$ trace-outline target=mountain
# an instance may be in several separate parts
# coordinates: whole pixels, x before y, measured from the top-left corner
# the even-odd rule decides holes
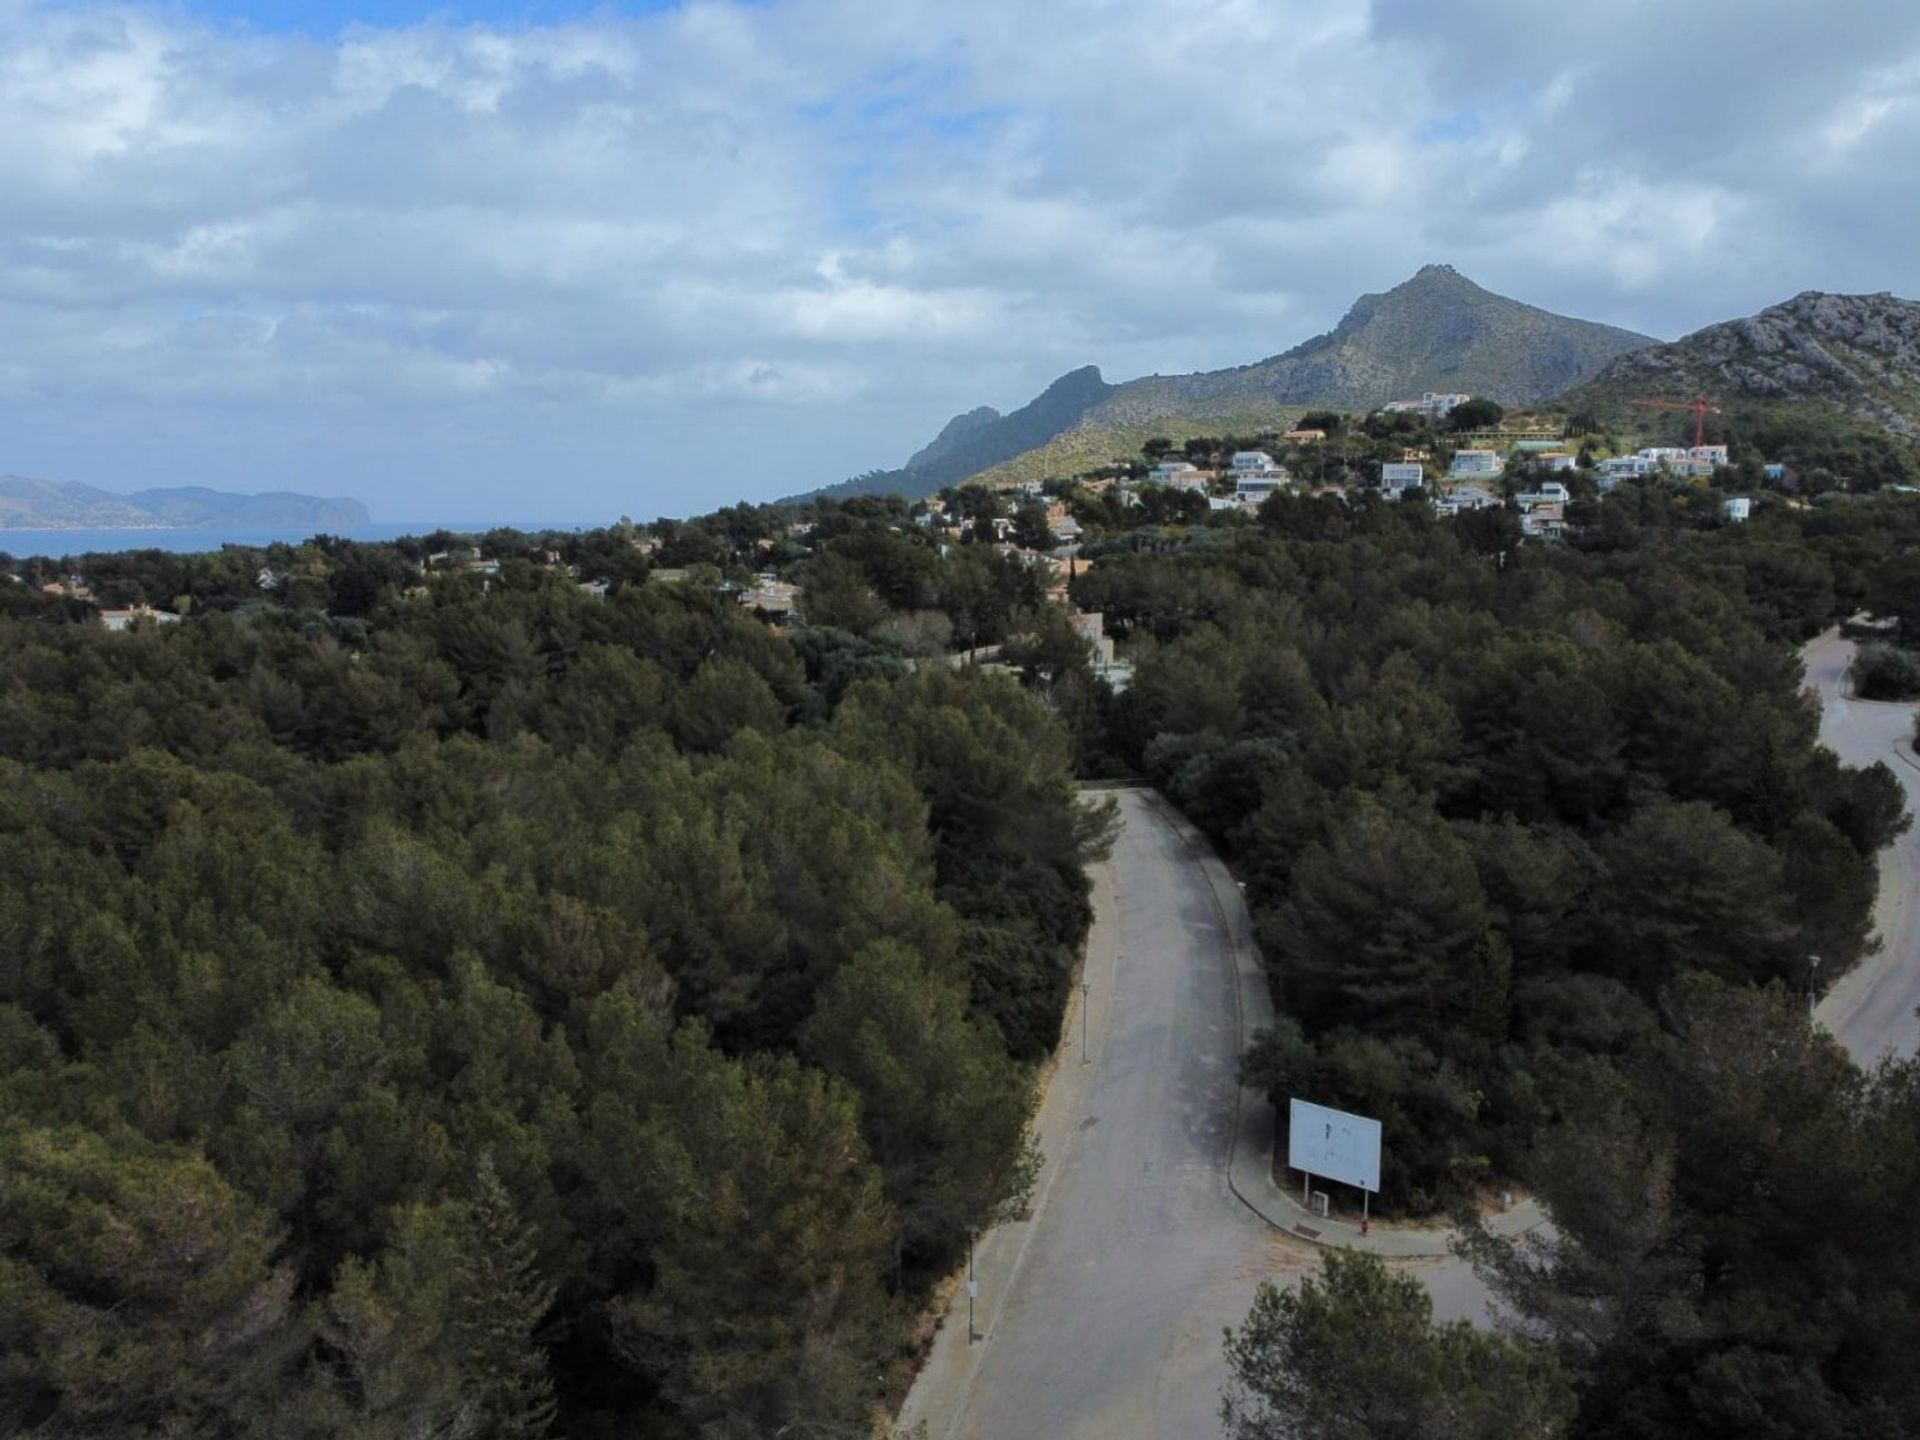
[[[284,491],[242,496],[201,487],[156,488],[122,495],[75,482],[58,482],[14,476],[0,476],[0,529],[229,529],[309,527],[315,531],[359,526],[369,523],[367,508],[355,499],[313,497]]]
[[[1447,265],[1429,265],[1389,292],[1362,296],[1333,330],[1268,359],[1234,369],[1171,377],[1149,377],[1122,386],[1088,419],[1113,423],[1242,411],[1256,404],[1362,411],[1429,390],[1483,395],[1509,407],[1526,406],[1563,390],[1619,355],[1655,343],[1652,338],[1597,323],[1563,317],[1486,291]]]
[[[1857,473],[1878,468],[1880,456],[1891,456],[1907,472],[1920,448],[1920,304],[1885,293],[1852,296],[1808,291],[1748,318],[1712,325],[1677,340],[1625,355],[1553,402],[1568,414],[1590,414],[1603,426],[1632,431],[1661,430],[1676,438],[1693,424],[1688,416],[1664,417],[1631,404],[1637,397],[1685,402],[1701,395],[1722,412],[1709,418],[1710,429],[1734,442],[1745,441],[1766,458]]]
[[[1488,292],[1447,265],[1429,265],[1390,291],[1362,296],[1333,330],[1257,363],[1213,372],[1149,377],[1109,386],[1093,366],[1068,373],[1027,406],[1004,417],[986,406],[959,415],[899,470],[874,472],[817,493],[828,498],[894,491],[918,498],[997,466],[1004,475],[1026,466],[1090,466],[1137,452],[1143,425],[1175,439],[1210,428],[1252,430],[1290,422],[1306,408],[1370,410],[1391,400],[1432,390],[1473,393],[1513,406],[1532,404],[1587,377],[1618,356],[1655,343],[1649,336],[1561,316]]]
[[[935,493],[981,471],[1033,449],[1076,424],[1114,391],[1095,366],[1086,366],[1059,377],[1034,401],[1005,416],[985,405],[951,419],[932,443],[920,450],[900,470],[872,472],[799,498],[840,499],[862,494],[900,493],[915,498]]]

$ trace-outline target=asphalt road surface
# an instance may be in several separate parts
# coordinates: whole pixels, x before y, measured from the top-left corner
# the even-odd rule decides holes
[[[991,1440],[1021,1437],[1191,1437],[1217,1434],[1221,1329],[1243,1318],[1261,1277],[1295,1259],[1267,1225],[1233,1198],[1225,1182],[1239,1048],[1233,977],[1212,895],[1181,840],[1138,792],[1120,794],[1123,823],[1111,859],[1112,977],[1094,1008],[1087,1084],[1033,1239],[985,1346],[970,1404],[952,1434]]]
[[[1882,853],[1875,925],[1883,947],[1835,984],[1816,1009],[1817,1017],[1861,1064],[1870,1065],[1887,1056],[1910,1056],[1920,1050],[1920,938],[1915,929],[1920,907],[1920,838],[1910,831]],[[1864,766],[1884,760],[1905,787],[1910,812],[1920,811],[1920,767],[1910,746],[1915,708],[1907,704],[1861,701],[1850,697],[1844,679],[1854,654],[1855,644],[1829,631],[1802,650],[1808,682],[1818,693],[1822,708],[1820,739],[1849,765]]]
[[[1243,1320],[1260,1279],[1289,1283],[1318,1267],[1319,1253],[1287,1239],[1233,1196],[1226,1181],[1234,1109],[1239,1032],[1233,970],[1213,893],[1182,839],[1139,792],[1121,792],[1122,827],[1095,896],[1099,918],[1089,956],[1089,1065],[1079,1065],[1079,1014],[1069,1017],[1070,1046],[1040,1116],[1040,1141],[1055,1163],[1030,1221],[994,1232],[982,1271],[980,1343],[964,1344],[964,1319],[949,1321],[901,1416],[904,1428],[924,1421],[929,1439],[1012,1440],[1191,1440],[1220,1434],[1216,1410],[1225,1377],[1221,1331]],[[1486,1297],[1466,1266],[1444,1262],[1420,1266],[1443,1317],[1480,1314]]]

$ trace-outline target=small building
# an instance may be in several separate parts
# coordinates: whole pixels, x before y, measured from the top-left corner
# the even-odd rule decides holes
[[[1489,491],[1470,484],[1454,486],[1438,507],[1443,513],[1456,514],[1465,511],[1500,507],[1502,501]]]
[[[777,618],[790,618],[795,612],[801,591],[799,585],[779,580],[773,573],[763,573],[757,576],[754,585],[741,591],[738,598],[743,607]]]
[[[591,598],[602,600],[606,598],[610,590],[610,582],[604,579],[595,579],[579,583],[578,587],[581,592]]]
[[[1285,472],[1275,470],[1267,472],[1246,471],[1236,476],[1234,500],[1243,507],[1256,507],[1287,484],[1288,478]]]
[[[1175,484],[1178,477],[1197,472],[1197,467],[1188,461],[1164,461],[1155,465],[1146,478],[1153,483],[1164,484]]]
[[[1288,431],[1284,437],[1289,442],[1301,445],[1315,443],[1326,439],[1328,434],[1324,430],[1315,428],[1302,428]]]
[[[1394,462],[1384,462],[1380,468],[1379,488],[1391,498],[1397,498],[1409,490],[1424,486],[1424,466],[1418,463]]]
[[[1516,494],[1515,501],[1525,510],[1544,505],[1565,505],[1572,498],[1568,489],[1562,482],[1550,481],[1539,485],[1535,490]]]
[[[1743,523],[1749,519],[1752,511],[1752,501],[1750,497],[1738,496],[1726,499],[1723,503],[1723,512],[1727,520],[1734,523]]]
[[[1232,468],[1237,473],[1251,472],[1257,473],[1274,471],[1276,465],[1272,457],[1264,451],[1240,451],[1233,454],[1231,461]]]
[[[1463,449],[1455,452],[1449,468],[1449,475],[1455,477],[1494,476],[1502,473],[1503,465],[1499,453],[1490,449]]]
[[[1446,417],[1454,408],[1470,399],[1469,394],[1426,392],[1419,399],[1390,401],[1384,408],[1387,413],[1418,413],[1435,420]]]
[[[1207,493],[1216,477],[1213,472],[1194,469],[1189,472],[1175,476],[1171,482],[1171,488],[1177,491]]]
[[[121,633],[141,623],[161,625],[178,623],[181,618],[178,614],[154,609],[146,604],[124,609],[104,609],[99,612],[103,626],[110,632]]]
[[[1071,514],[1063,514],[1058,518],[1049,520],[1049,529],[1056,541],[1071,543],[1080,539],[1084,532],[1080,523]]]
[[[1076,612],[1073,618],[1075,629],[1093,648],[1095,665],[1112,665],[1115,659],[1115,641],[1105,633],[1105,615],[1101,611],[1088,612]]]
[[[1522,516],[1521,524],[1523,537],[1548,540],[1559,540],[1564,536],[1565,530],[1564,508],[1559,505],[1540,505]]]
[[[1655,463],[1640,455],[1633,455],[1609,458],[1600,462],[1595,469],[1601,490],[1610,490],[1624,479],[1646,477],[1655,467]]]

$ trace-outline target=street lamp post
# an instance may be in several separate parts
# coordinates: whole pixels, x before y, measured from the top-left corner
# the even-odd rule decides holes
[[[974,1257],[977,1238],[977,1230],[970,1230],[969,1235],[967,1288],[968,1300],[968,1342],[970,1346],[976,1341],[977,1335],[975,1325],[974,1304],[978,1288],[975,1276]]]
[[[1090,987],[1090,982],[1083,979],[1080,986],[1082,993],[1082,1065],[1089,1063],[1088,1039],[1088,1018]]]

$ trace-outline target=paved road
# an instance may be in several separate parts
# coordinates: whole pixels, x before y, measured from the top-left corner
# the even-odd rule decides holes
[[[1243,1318],[1262,1277],[1300,1273],[1311,1262],[1232,1196],[1226,1182],[1239,1046],[1233,971],[1223,948],[1218,906],[1184,844],[1139,792],[1119,794],[1122,822],[1111,861],[1096,878],[1096,928],[1089,952],[1091,1065],[1079,1065],[1077,1026],[1041,1117],[1041,1142],[1054,1168],[1032,1221],[997,1230],[981,1278],[982,1344],[964,1347],[964,1296],[902,1414],[903,1428],[924,1419],[931,1440],[950,1436],[989,1440],[1209,1436],[1217,1434],[1221,1331]]]
[[[1074,1440],[1192,1440],[1219,1434],[1216,1409],[1224,1377],[1221,1330],[1243,1319],[1260,1279],[1290,1283],[1319,1265],[1320,1253],[1288,1240],[1234,1197],[1227,1184],[1239,1042],[1234,972],[1214,894],[1186,842],[1141,792],[1121,792],[1121,825],[1111,862],[1096,872],[1096,924],[1088,952],[1090,1065],[1079,1064],[1079,1011],[1069,1015],[1069,1044],[1037,1123],[1049,1160],[1032,1220],[995,1230],[979,1256],[981,1344],[965,1344],[966,1299],[962,1291],[900,1418],[902,1431],[924,1421],[929,1440]],[[1416,1267],[1435,1294],[1437,1315],[1480,1317],[1487,1297],[1466,1266],[1445,1261]]]
[[[1883,946],[1880,954],[1866,958],[1824,997],[1815,1013],[1858,1061],[1869,1065],[1888,1055],[1911,1055],[1920,1050],[1920,932],[1920,837],[1910,831],[1880,856],[1880,886],[1874,921]],[[1835,632],[1821,636],[1802,650],[1809,685],[1817,691],[1822,705],[1820,739],[1846,763],[1861,766],[1884,760],[1904,785],[1910,811],[1920,811],[1920,769],[1908,744],[1913,730],[1914,706],[1851,699],[1844,681],[1856,647]]]

